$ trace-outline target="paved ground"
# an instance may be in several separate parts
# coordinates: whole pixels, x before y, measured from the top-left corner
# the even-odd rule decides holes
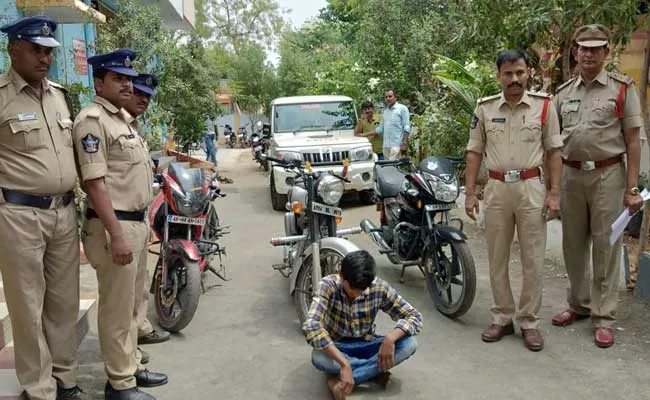
[[[414,357],[395,369],[387,391],[372,387],[355,393],[350,399],[428,399],[432,398],[479,399],[650,399],[649,373],[650,337],[646,321],[647,306],[625,297],[617,345],[605,350],[594,347],[588,321],[569,328],[557,328],[550,325],[551,315],[563,307],[566,280],[562,266],[550,258],[545,271],[545,292],[542,313],[546,347],[540,354],[525,350],[519,334],[493,344],[481,343],[480,334],[489,321],[488,310],[491,300],[484,241],[479,230],[469,224],[466,229],[470,237],[479,276],[475,304],[460,321],[451,321],[435,311],[425,290],[422,276],[417,269],[408,270],[405,284],[398,283],[399,269],[377,254],[369,239],[358,234],[350,239],[376,255],[381,276],[395,286],[424,315],[424,330],[418,338],[419,347]],[[195,319],[185,331],[165,344],[145,346],[152,360],[148,366],[151,370],[167,372],[170,376],[169,385],[147,390],[159,399],[328,399],[324,377],[312,368],[309,360],[310,350],[301,333],[293,304],[287,292],[289,281],[271,269],[271,264],[281,260],[281,249],[272,247],[268,239],[283,232],[281,213],[272,211],[268,196],[268,177],[251,159],[249,150],[219,149],[219,161],[223,174],[234,179],[234,184],[222,186],[228,197],[217,202],[222,223],[232,225],[232,234],[223,241],[228,248],[228,262],[231,280],[214,288],[202,297]],[[80,384],[100,399],[105,381],[94,323],[80,350]],[[361,218],[375,217],[374,207],[363,207],[352,197],[344,207],[344,225],[355,226]],[[514,289],[519,287],[518,258],[515,254],[512,263]],[[382,315],[377,325],[381,332],[391,327],[390,321]],[[85,285],[92,285],[93,276],[89,268],[84,268]]]

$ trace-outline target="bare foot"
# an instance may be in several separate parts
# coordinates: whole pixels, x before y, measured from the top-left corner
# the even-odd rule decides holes
[[[328,388],[330,391],[332,395],[335,400],[346,400],[346,396],[343,390],[342,384],[339,378],[337,377],[329,377],[328,380]]]
[[[381,373],[374,378],[374,381],[384,390],[385,390],[390,379],[391,373],[388,371],[386,371]]]

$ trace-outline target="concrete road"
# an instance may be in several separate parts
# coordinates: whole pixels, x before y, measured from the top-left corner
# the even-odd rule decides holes
[[[271,209],[268,192],[268,176],[251,160],[249,149],[233,150],[220,148],[219,155],[221,173],[235,180],[233,184],[221,186],[228,196],[217,203],[222,223],[232,225],[232,234],[223,240],[228,249],[229,283],[210,278],[209,283],[218,285],[202,296],[198,310],[191,324],[167,343],[142,347],[151,355],[150,370],[167,372],[171,378],[166,386],[146,390],[161,400],[193,399],[329,399],[324,376],[311,367],[310,348],[304,340],[288,290],[289,281],[270,267],[281,260],[281,249],[272,247],[268,239],[283,232],[282,214]],[[449,320],[435,310],[425,288],[421,273],[416,268],[408,269],[404,285],[398,282],[400,270],[377,252],[367,237],[358,235],[350,239],[376,255],[380,276],[395,286],[424,315],[424,330],[418,338],[419,348],[412,358],[393,370],[392,379],[386,391],[373,386],[355,392],[350,399],[591,399],[650,399],[649,373],[650,339],[646,325],[639,327],[633,321],[647,317],[647,306],[635,303],[622,314],[616,346],[605,350],[595,347],[588,322],[581,322],[569,328],[557,328],[550,324],[551,315],[564,307],[566,281],[561,265],[549,260],[545,269],[545,289],[541,328],[546,339],[546,348],[538,353],[527,351],[519,333],[489,345],[480,341],[480,334],[489,322],[488,312],[491,301],[484,240],[476,227],[467,224],[479,276],[476,300],[469,312],[458,321]],[[94,325],[80,351],[80,384],[98,398],[102,398],[105,376]],[[354,226],[364,217],[376,218],[374,206],[363,206],[353,197],[345,201],[343,225]],[[517,298],[520,285],[518,253],[512,256],[513,286]],[[391,321],[382,314],[377,324],[380,334],[391,328]],[[156,318],[150,309],[151,321]]]

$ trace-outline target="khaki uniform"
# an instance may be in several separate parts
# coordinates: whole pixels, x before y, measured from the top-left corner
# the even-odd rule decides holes
[[[134,311],[134,316],[138,329],[137,337],[141,337],[151,333],[154,329],[147,316],[149,296],[149,292],[151,281],[147,265],[146,256],[143,265],[138,265],[137,276],[136,280],[143,283],[141,295],[136,292]],[[139,125],[137,122],[136,118],[131,116],[131,120],[130,124],[135,131],[139,131]]]
[[[64,206],[60,196],[48,209],[5,202],[0,194],[0,263],[5,295],[12,326],[18,380],[30,398],[38,400],[55,400],[57,381],[60,386],[70,388],[76,385],[75,371],[76,367],[75,326],[79,308],[79,243],[77,218],[74,199]],[[12,69],[0,76],[0,188],[30,195],[62,195],[75,189],[76,173],[71,135],[72,121],[61,86],[44,79],[42,97]]]
[[[110,252],[110,236],[99,218],[85,218],[82,230],[82,240],[88,260],[96,270],[99,287],[98,324],[101,349],[109,382],[116,391],[136,387],[134,375],[145,368],[140,364],[140,356],[137,350],[137,325],[135,319],[136,296],[141,296],[144,278],[138,272],[146,263],[147,245],[149,229],[146,219],[142,221],[119,220],[125,236],[133,252],[133,262],[124,266],[114,264]],[[118,109],[102,97],[96,96],[92,104],[81,111],[74,124],[73,136],[83,182],[104,177],[114,211],[135,212],[145,211],[152,200],[152,168],[146,143],[129,124],[129,115],[123,109]],[[93,210],[92,198],[88,197],[88,208]]]
[[[490,278],[494,300],[491,310],[492,324],[507,325],[515,318],[521,329],[536,329],[538,325],[542,294],[542,283],[539,274],[543,265],[546,242],[546,225],[543,215],[543,206],[547,191],[541,177],[537,176],[529,179],[507,182],[494,179],[489,180],[485,189],[485,221],[490,270]],[[486,155],[487,169],[501,172],[542,168],[545,150],[562,147],[557,116],[552,104],[549,102],[546,118],[546,124],[542,127],[542,113],[545,95],[529,92],[525,92],[519,104],[511,109],[502,94],[479,100],[476,110],[467,150]],[[516,225],[520,245],[523,274],[523,284],[518,309],[516,310],[509,279],[509,267],[510,251]]]
[[[571,309],[578,314],[591,314],[594,327],[609,327],[614,323],[618,298],[621,249],[621,238],[612,246],[608,245],[612,223],[623,210],[623,198],[626,185],[625,167],[621,161],[604,167],[589,170],[577,169],[567,165],[563,168],[561,204],[564,258],[570,283],[568,291],[568,302]],[[626,91],[622,120],[618,119],[616,112],[617,97],[621,86],[626,80],[603,70],[589,88],[579,77],[569,81],[559,88],[554,100],[561,124],[564,147],[562,155],[564,160],[581,162],[607,160],[621,155],[627,151],[622,129],[642,127],[639,98],[631,82]],[[589,251],[590,241],[592,245],[593,271],[593,281],[589,276]]]

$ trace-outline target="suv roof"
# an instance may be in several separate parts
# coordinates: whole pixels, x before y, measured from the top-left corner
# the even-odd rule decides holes
[[[271,105],[280,105],[295,104],[314,103],[330,102],[345,101],[353,101],[350,97],[345,96],[329,95],[312,95],[310,96],[300,96],[282,97],[274,99],[271,103]]]

